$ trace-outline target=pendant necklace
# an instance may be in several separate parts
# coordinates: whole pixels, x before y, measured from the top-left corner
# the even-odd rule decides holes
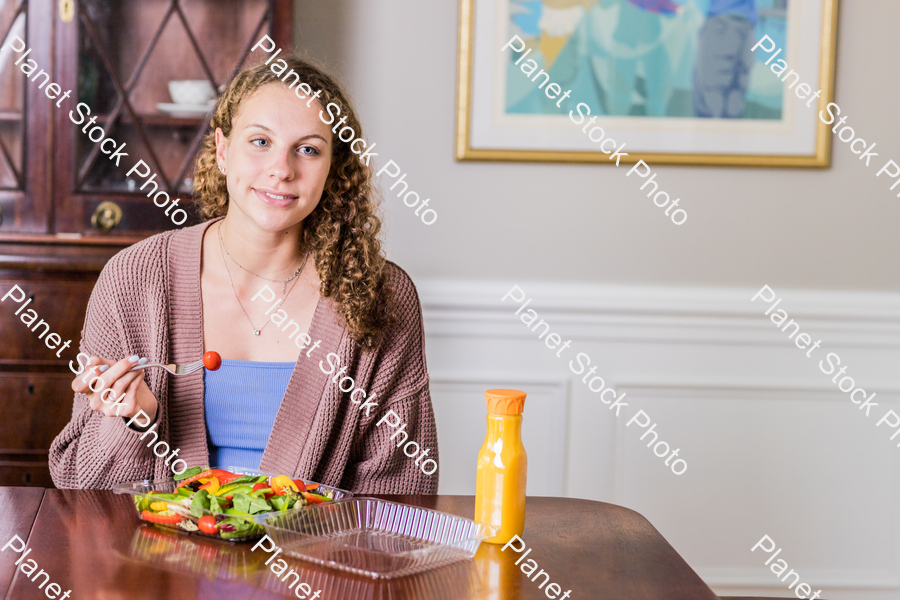
[[[305,265],[306,257],[301,265],[292,276],[284,280],[269,279],[261,276],[241,266],[230,254],[225,246],[220,230],[220,226],[217,226],[217,232],[221,247],[227,255],[238,267],[260,279],[275,283],[282,283],[283,287],[283,296],[286,296],[286,284],[296,278],[300,273]]]
[[[226,254],[242,269],[261,279],[283,284],[283,297],[279,305],[285,301],[287,296],[297,284],[293,285],[290,291],[286,290],[286,284],[297,277],[302,271],[306,263],[309,256],[309,252],[307,252],[300,266],[294,274],[289,278],[285,280],[275,280],[262,277],[244,268],[228,253],[221,235],[220,225],[217,225],[217,232],[223,261],[234,295],[252,328],[255,336],[259,336],[261,332],[271,319],[267,320],[261,328],[257,329],[244,308],[238,296],[225,259]]]

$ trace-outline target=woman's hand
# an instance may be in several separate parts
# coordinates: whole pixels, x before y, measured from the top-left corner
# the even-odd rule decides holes
[[[73,380],[72,387],[74,391],[88,396],[91,409],[107,416],[114,416],[130,418],[142,411],[149,417],[151,423],[155,421],[158,408],[157,400],[144,381],[144,370],[134,371],[130,370],[141,360],[137,355],[117,362],[99,357],[91,357],[88,370]]]

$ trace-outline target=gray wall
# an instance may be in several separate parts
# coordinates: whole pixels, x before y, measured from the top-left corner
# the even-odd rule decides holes
[[[427,227],[396,197],[386,196],[388,255],[417,278],[533,280],[680,285],[762,286],[827,289],[900,290],[898,241],[895,234],[900,208],[886,177],[874,177],[882,161],[867,168],[839,141],[833,151],[832,167],[828,170],[739,168],[658,167],[659,178],[666,190],[681,197],[690,220],[677,228],[637,189],[636,177],[626,178],[624,166],[457,162],[454,157],[457,57],[458,2],[415,2],[411,0],[296,0],[296,48],[323,62],[346,85],[362,117],[367,141],[378,142],[379,167],[391,158],[403,167],[412,189],[431,198],[440,219]],[[877,144],[878,160],[900,159],[895,101],[900,89],[892,58],[900,54],[896,25],[900,20],[900,2],[877,1],[841,3],[835,100],[860,136]]]

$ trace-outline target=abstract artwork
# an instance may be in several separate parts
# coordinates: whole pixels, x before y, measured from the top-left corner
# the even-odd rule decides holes
[[[461,0],[460,63],[457,158],[478,160],[608,161],[580,130],[579,114],[593,115],[597,125],[628,146],[628,163],[642,159],[659,163],[827,166],[831,134],[816,118],[832,97],[836,0]],[[808,107],[776,73],[769,48],[773,43],[805,82],[822,92]]]

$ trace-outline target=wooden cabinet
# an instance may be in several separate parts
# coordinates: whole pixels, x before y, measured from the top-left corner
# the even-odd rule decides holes
[[[56,280],[34,280],[30,272],[21,272],[17,278],[7,278],[0,275],[0,297],[6,296],[10,290],[23,291],[11,295],[2,303],[4,310],[0,310],[0,331],[9,332],[9,338],[4,334],[4,344],[0,346],[0,360],[16,362],[20,360],[38,361],[49,360],[63,353],[72,354],[68,349],[52,349],[41,339],[54,332],[64,341],[72,341],[71,347],[76,349],[84,317],[84,310],[93,287],[93,276],[86,280],[70,276],[66,281]],[[31,324],[31,328],[21,319],[26,316],[26,310],[34,310],[41,320],[49,324],[49,330],[42,326],[38,327],[39,321]],[[12,304],[20,296],[26,300],[18,304]]]
[[[53,487],[47,466],[47,448],[58,433],[71,418],[71,373],[50,373],[33,371],[28,373],[0,372],[0,395],[4,400],[0,407],[0,417],[7,423],[14,423],[15,427],[3,427],[0,431],[0,486],[38,485],[44,487]]]
[[[11,298],[0,304],[0,396],[0,485],[50,485],[47,457],[48,445],[70,418],[72,402],[70,361],[77,355],[87,302],[99,271],[113,254],[145,237],[178,226],[142,190],[142,171],[127,173],[141,160],[155,176],[154,183],[187,210],[186,226],[199,221],[191,201],[193,161],[208,130],[210,105],[188,106],[183,97],[176,103],[170,92],[170,81],[195,80],[216,95],[239,69],[265,59],[261,52],[251,57],[250,49],[264,33],[282,47],[292,47],[292,0],[74,0],[9,0],[0,4],[0,114],[0,298],[16,284],[34,299],[30,305],[62,338],[73,342],[58,358],[22,321]],[[115,164],[100,148],[107,137],[129,155]],[[46,88],[53,82],[62,90],[54,101],[47,97]],[[37,69],[24,68],[32,59]]]

